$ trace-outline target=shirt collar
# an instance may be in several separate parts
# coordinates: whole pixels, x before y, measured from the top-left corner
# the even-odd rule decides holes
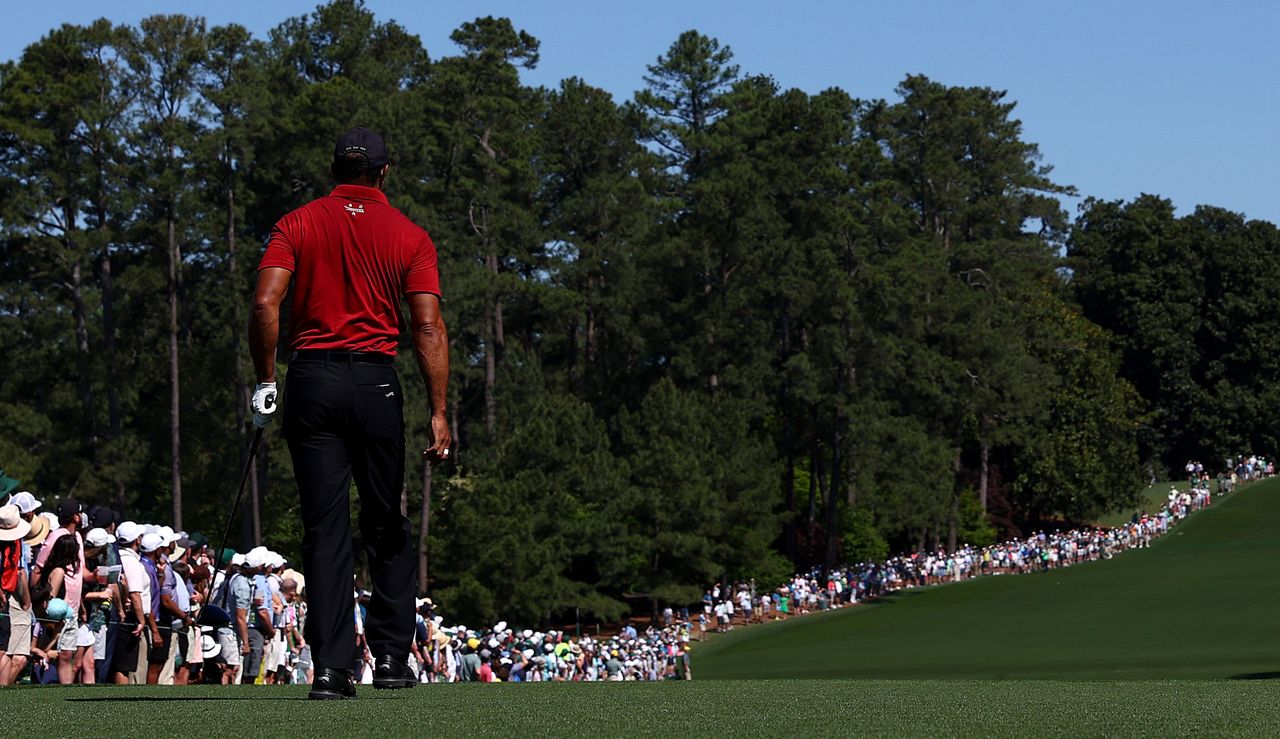
[[[371,201],[389,205],[389,202],[384,192],[375,187],[371,187],[351,184],[340,184],[331,191],[330,195],[341,199]]]

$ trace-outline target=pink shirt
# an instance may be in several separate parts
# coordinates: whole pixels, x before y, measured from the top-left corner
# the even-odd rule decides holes
[[[83,540],[78,532],[74,534],[79,547],[78,564],[74,572],[66,571],[64,579],[64,587],[65,591],[63,598],[67,603],[74,615],[80,609],[82,597],[83,575],[85,566]],[[40,550],[35,563],[42,571],[42,580],[47,582],[49,573],[44,571],[45,564],[53,548],[53,544],[63,536],[72,533],[64,528],[60,527],[49,534]]]

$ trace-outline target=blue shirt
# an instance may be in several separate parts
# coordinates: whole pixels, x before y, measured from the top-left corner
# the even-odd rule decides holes
[[[150,557],[142,556],[141,562],[148,575],[150,582],[151,604],[151,615],[158,620],[160,616],[161,589],[155,564]]]
[[[253,578],[252,595],[252,605],[250,610],[248,622],[250,626],[258,626],[259,619],[258,614],[258,610],[265,609],[270,613],[271,609],[270,600],[270,589],[265,576],[261,574],[255,574]]]

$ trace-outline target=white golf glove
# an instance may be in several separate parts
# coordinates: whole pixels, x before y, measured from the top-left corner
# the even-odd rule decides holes
[[[270,424],[277,409],[277,387],[275,382],[258,383],[251,401],[251,406],[253,413],[253,425],[258,428],[264,428]]]

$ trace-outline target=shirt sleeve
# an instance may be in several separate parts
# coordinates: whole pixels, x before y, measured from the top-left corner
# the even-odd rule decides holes
[[[404,285],[404,294],[429,293],[441,296],[437,266],[437,255],[435,247],[428,234],[423,232],[422,237],[415,250],[411,259]]]
[[[161,586],[161,595],[168,595],[173,598],[176,598],[176,592],[177,581],[176,575],[171,569],[166,568],[164,580]]]
[[[294,272],[296,263],[296,255],[294,247],[293,230],[293,220],[287,216],[276,223],[273,229],[258,269],[275,268],[282,268]]]
[[[40,550],[36,555],[35,566],[43,569],[53,548],[53,544],[63,535],[67,532],[63,529],[59,528],[49,535]]]

